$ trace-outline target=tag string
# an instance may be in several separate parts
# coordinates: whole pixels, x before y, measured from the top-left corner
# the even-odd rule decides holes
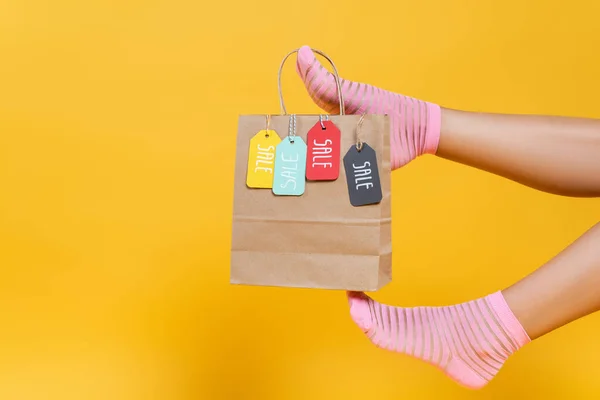
[[[289,129],[288,136],[291,144],[292,143],[293,144],[294,143],[294,139],[296,135],[296,115],[291,115],[290,118]]]
[[[362,114],[357,124],[356,129],[356,148],[359,153],[362,149],[363,145],[363,143],[360,137],[361,129],[365,118],[365,114]]]
[[[271,115],[266,115],[266,120],[265,137],[267,138],[269,137],[269,133],[271,124]]]
[[[326,128],[323,121],[329,121],[329,116],[327,115],[319,115],[319,122],[323,130],[326,130]]]
[[[335,65],[331,59],[324,53],[320,51],[315,49],[310,49],[315,53],[320,55],[326,59],[331,65],[333,69],[334,73],[334,77],[337,89],[338,99],[339,103],[340,115],[345,115],[345,108],[343,98],[341,82],[337,69]],[[296,53],[301,49],[295,49],[287,54],[282,61],[278,73],[278,87],[281,110],[281,115],[287,115],[287,111],[285,105],[283,97],[281,80],[283,67],[286,61],[292,54]]]

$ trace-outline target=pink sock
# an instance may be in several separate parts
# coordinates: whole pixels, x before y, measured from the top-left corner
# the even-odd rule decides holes
[[[438,105],[386,91],[370,85],[348,81],[341,78],[345,109],[348,114],[389,114],[391,123],[391,156],[392,170],[405,165],[422,154],[435,154],[438,146],[441,126],[441,110]],[[315,103],[324,110],[330,113],[339,113],[339,106],[334,76],[321,65],[309,47],[303,46],[298,53],[297,72],[303,80],[309,94]]]
[[[527,334],[508,306],[501,292],[497,292],[484,298],[469,302],[447,307],[427,307],[405,308],[382,305],[362,293],[348,293],[351,317],[374,344],[382,348],[409,355],[427,362],[441,369],[452,379],[464,386],[475,389],[485,386],[498,372],[508,357],[530,341]]]

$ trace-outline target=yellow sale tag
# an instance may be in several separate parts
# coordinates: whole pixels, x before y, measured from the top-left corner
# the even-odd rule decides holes
[[[276,146],[282,141],[275,130],[260,130],[250,141],[249,153],[246,185],[251,188],[272,188],[273,182],[273,177]]]

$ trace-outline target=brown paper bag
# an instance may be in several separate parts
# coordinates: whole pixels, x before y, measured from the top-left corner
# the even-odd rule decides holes
[[[230,281],[234,284],[367,291],[375,291],[391,281],[391,266],[392,262],[390,176],[389,117],[383,115],[332,115],[327,117],[341,130],[340,173],[336,181],[306,181],[305,193],[300,196],[277,196],[269,189],[251,189],[246,184],[250,139],[269,124],[283,140],[287,136],[290,122],[281,97],[282,115],[270,117],[263,115],[240,115],[237,135]],[[362,116],[359,141],[375,149],[383,198],[379,204],[356,207],[350,203],[343,158],[351,146],[357,145],[357,127]],[[307,133],[320,119],[320,115],[295,115],[296,134],[306,142]],[[343,100],[339,112],[344,114]],[[331,61],[325,54],[315,50],[319,54]],[[281,68],[285,61],[295,50],[284,58]],[[338,71],[332,63],[336,76]]]

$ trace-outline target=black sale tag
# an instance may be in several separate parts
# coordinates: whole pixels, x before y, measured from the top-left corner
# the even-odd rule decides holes
[[[377,162],[376,153],[372,148],[363,142],[360,152],[354,144],[343,158],[346,175],[349,194],[351,204],[355,207],[379,203],[382,199],[382,192]]]

